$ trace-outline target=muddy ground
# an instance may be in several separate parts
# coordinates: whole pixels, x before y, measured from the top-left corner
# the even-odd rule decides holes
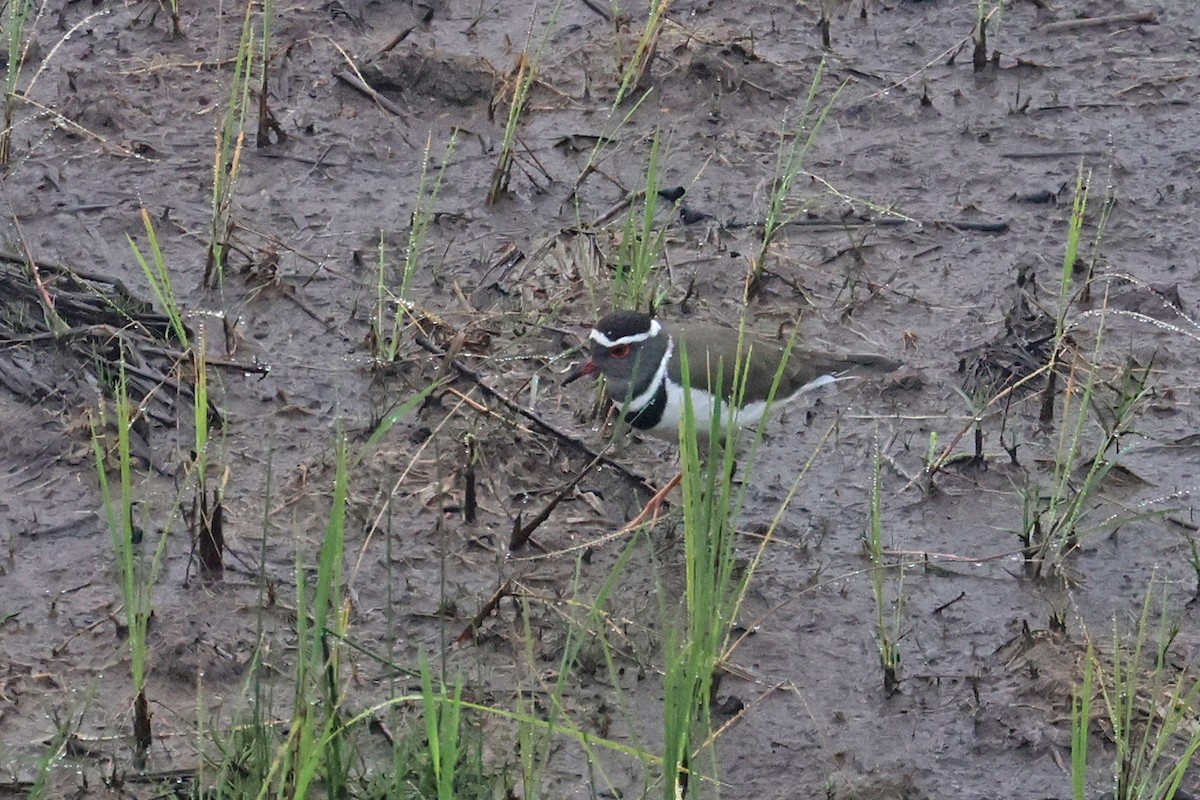
[[[607,539],[674,468],[674,448],[657,441],[621,440],[607,465],[587,476],[516,554],[506,552],[515,517],[529,520],[612,434],[591,412],[591,389],[557,386],[590,322],[608,308],[625,215],[607,213],[644,184],[651,139],[659,133],[662,186],[684,188],[682,211],[661,201],[663,317],[735,324],[786,131],[798,122],[818,62],[827,59],[817,105],[839,94],[793,194],[794,219],[773,251],[748,326],[767,337],[798,323],[807,345],[881,353],[907,362],[901,376],[839,392],[772,420],[739,526],[763,531],[803,463],[818,453],[754,579],[740,621],[755,631],[735,651],[720,694],[746,706],[718,741],[725,797],[1067,797],[1070,699],[1080,668],[1084,625],[1102,638],[1137,612],[1153,575],[1163,580],[1181,629],[1173,652],[1185,664],[1199,643],[1189,545],[1198,465],[1196,340],[1200,21],[1188,2],[1013,1],[989,27],[984,62],[973,67],[975,2],[831,2],[824,48],[819,2],[673,2],[642,88],[646,99],[611,112],[620,69],[645,21],[638,5],[617,25],[589,5],[512,2],[286,2],[276,6],[269,105],[282,134],[255,148],[256,107],[238,177],[230,264],[219,289],[202,288],[211,217],[214,131],[225,109],[242,6],[182,2],[181,39],[155,4],[47,2],[37,20],[3,189],[6,249],[123,284],[146,301],[153,297],[126,239],[146,240],[139,209],[149,210],[191,327],[205,331],[220,426],[210,457],[227,476],[225,580],[198,582],[179,501],[191,435],[187,394],[158,388],[159,415],[144,431],[136,523],[152,535],[169,528],[166,566],[156,589],[149,689],[156,735],[147,770],[195,769],[197,691],[213,727],[235,719],[259,619],[265,620],[271,675],[290,674],[296,550],[311,564],[326,526],[337,433],[359,448],[382,415],[439,376],[445,362],[405,329],[396,365],[379,369],[369,345],[381,238],[391,284],[397,286],[427,147],[436,166],[457,129],[412,295],[436,350],[459,342],[458,360],[473,372],[391,431],[352,472],[347,570],[357,643],[411,667],[419,650],[436,654],[507,580],[525,600],[504,599],[473,642],[447,652],[477,700],[505,707],[551,680],[577,600],[591,602],[631,538]],[[54,772],[56,788],[101,796],[106,775],[130,775],[128,656],[86,420],[97,402],[96,362],[51,337],[30,336],[32,306],[6,301],[0,465],[0,780],[29,781],[51,735],[72,724],[79,744]],[[1096,264],[1092,299],[1071,302],[1072,362],[1092,361],[1110,384],[1131,364],[1148,370],[1149,387],[1099,499],[1087,505],[1078,546],[1051,577],[1033,578],[1019,557],[1024,496],[1046,495],[1060,439],[1065,367],[1052,424],[1039,423],[1041,381],[982,414],[983,457],[923,479],[930,438],[970,456],[972,408],[957,389],[984,400],[1036,366],[1048,312],[1053,315],[1079,165],[1091,176],[1084,254]],[[662,596],[679,591],[682,547],[670,521],[640,539],[607,607],[623,691],[614,693],[602,664],[571,679],[569,712],[582,727],[654,750],[661,732]],[[862,544],[876,448],[883,454],[883,523],[895,562],[886,591],[901,598],[900,689],[885,693],[873,632],[875,608]],[[543,774],[547,796],[639,796],[652,778],[638,761],[601,753],[597,772],[564,743]],[[507,194],[487,205],[514,67],[524,42],[544,43]],[[387,697],[392,675],[370,658],[351,658],[347,704],[362,709]],[[463,516],[467,439],[477,445],[478,515]],[[355,59],[390,109],[337,78]],[[487,756],[499,768],[515,763],[515,744],[498,737]],[[260,614],[259,559],[281,600]],[[1105,749],[1092,749],[1095,791],[1107,789]],[[1097,251],[1093,247],[1106,194],[1116,198]],[[596,170],[580,180],[597,137],[607,137]],[[274,713],[289,715],[290,691],[279,678]]]

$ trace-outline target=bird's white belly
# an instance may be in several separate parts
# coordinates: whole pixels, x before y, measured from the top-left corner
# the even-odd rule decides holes
[[[681,426],[684,415],[684,388],[668,382],[666,386],[666,403],[662,418],[653,433],[664,438],[675,439]],[[767,404],[762,401],[755,401],[745,405],[734,414],[731,414],[731,405],[725,402],[720,402],[720,415],[719,432],[723,435],[731,418],[741,428],[751,427],[757,424],[766,412]],[[712,395],[706,392],[693,391],[691,397],[693,410],[694,426],[698,434],[706,437],[712,429],[712,422],[716,404]]]

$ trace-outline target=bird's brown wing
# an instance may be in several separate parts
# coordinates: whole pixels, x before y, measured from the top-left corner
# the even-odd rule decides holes
[[[789,379],[786,386],[782,384],[778,392],[778,397],[788,397],[822,376],[847,377],[858,377],[862,378],[886,374],[901,367],[901,362],[876,354],[852,353],[853,354],[832,353],[795,348],[790,355],[788,365]]]
[[[737,330],[720,326],[682,325],[675,328],[678,339],[686,341],[690,383],[694,387],[713,392],[719,375],[722,395],[729,400],[735,383],[736,365],[722,362],[721,353],[737,354]],[[741,358],[745,359],[753,352],[753,357],[745,377],[746,393],[753,394],[750,388],[762,386],[764,394],[774,379],[783,351],[777,344],[754,337],[747,333],[743,337]],[[677,364],[672,364],[672,378],[681,382],[680,369]]]

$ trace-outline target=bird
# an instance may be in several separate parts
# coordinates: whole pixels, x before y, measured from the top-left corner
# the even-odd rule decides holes
[[[666,440],[676,440],[683,415],[684,386],[681,353],[686,351],[695,426],[700,435],[708,434],[716,408],[722,409],[717,429],[723,435],[731,421],[740,429],[753,428],[766,412],[771,389],[779,377],[772,404],[786,404],[811,391],[851,378],[893,371],[900,363],[882,356],[869,354],[835,354],[793,348],[790,353],[778,344],[730,328],[701,324],[675,324],[669,325],[648,313],[620,310],[606,315],[591,329],[589,358],[562,380],[564,386],[587,375],[602,374],[614,405],[623,408],[625,421],[634,428]],[[736,371],[745,373],[735,380]],[[788,360],[780,371],[785,354]],[[742,361],[738,365],[739,345]]]
[[[649,313],[617,310],[601,318],[589,332],[589,357],[562,380],[564,386],[588,375],[603,375],[609,397],[631,427],[663,439],[677,441],[684,414],[684,384],[681,353],[686,352],[694,426],[698,436],[706,438],[714,428],[723,437],[731,423],[740,430],[754,429],[769,407],[789,403],[811,391],[849,379],[894,371],[900,363],[875,354],[835,354],[797,348],[787,349],[771,341],[713,324],[669,324]],[[653,498],[634,522],[643,520],[679,482],[679,475]],[[712,419],[720,411],[715,427]]]

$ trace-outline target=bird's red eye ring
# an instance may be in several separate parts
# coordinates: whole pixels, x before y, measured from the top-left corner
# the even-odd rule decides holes
[[[631,346],[626,343],[622,343],[609,348],[609,355],[614,358],[621,359],[625,358],[631,353]]]

